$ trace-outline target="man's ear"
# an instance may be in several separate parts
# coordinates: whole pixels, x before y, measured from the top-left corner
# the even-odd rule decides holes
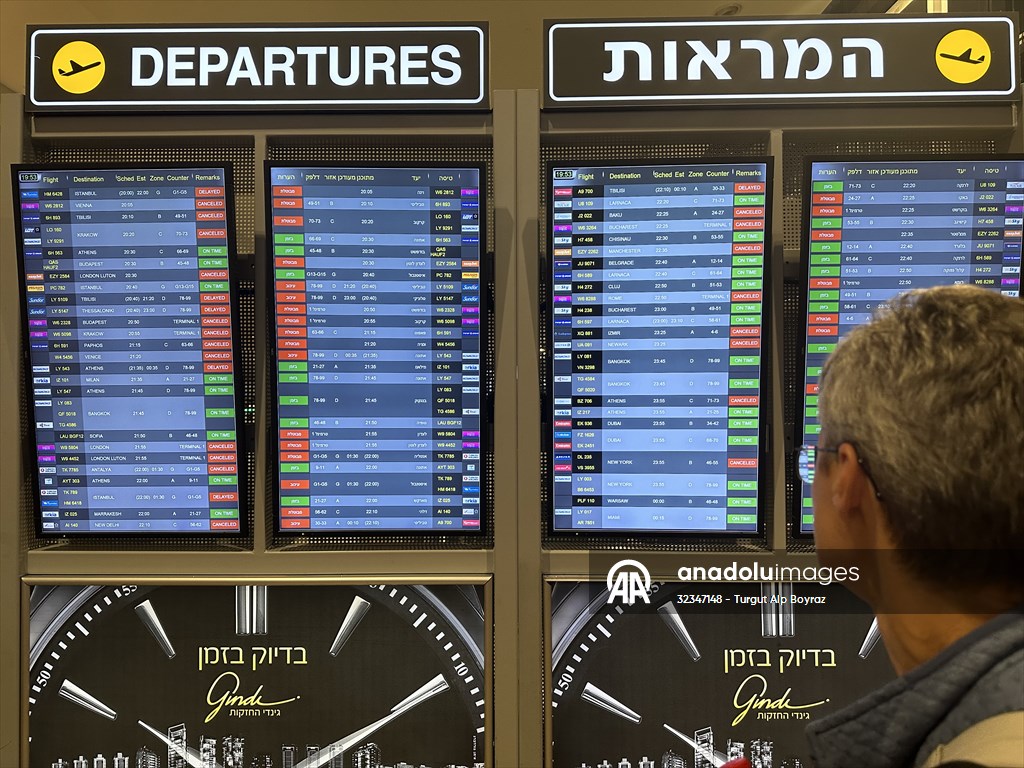
[[[888,527],[881,504],[876,496],[874,485],[860,463],[857,451],[851,443],[841,443],[835,455],[831,481],[832,503],[836,513],[841,517],[844,528],[848,534],[857,539],[856,545],[872,549],[888,539]]]

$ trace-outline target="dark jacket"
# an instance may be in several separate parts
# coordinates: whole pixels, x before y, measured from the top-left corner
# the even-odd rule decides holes
[[[924,764],[933,751],[977,723],[1001,713],[1024,710],[1024,606],[994,619],[958,641],[932,659],[851,705],[807,727],[812,764],[817,768],[916,768]],[[973,758],[984,765],[984,759]]]

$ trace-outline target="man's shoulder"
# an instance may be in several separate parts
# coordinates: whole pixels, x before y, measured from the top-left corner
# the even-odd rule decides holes
[[[1001,713],[977,723],[961,733],[947,744],[940,744],[922,764],[921,768],[947,767],[954,763],[978,765],[987,768],[1018,768],[1024,764],[1024,710]]]
[[[989,749],[1010,750],[1014,759],[1005,764],[1018,767],[1024,763],[1024,648],[1016,642],[1010,651],[996,661],[964,691],[957,702],[934,728],[918,753],[919,757],[930,756],[922,765],[933,766],[954,760],[971,760],[986,765],[1000,766],[1004,764],[995,760],[998,751],[987,761],[978,759]],[[1024,632],[1024,622],[1003,630]],[[956,665],[959,661],[954,657],[947,664]],[[967,751],[962,751],[964,743],[969,746]],[[955,747],[955,752],[944,751]]]

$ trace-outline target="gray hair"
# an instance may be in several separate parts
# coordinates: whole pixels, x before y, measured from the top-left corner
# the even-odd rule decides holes
[[[1002,557],[995,551],[1024,549],[1024,302],[981,288],[958,286],[909,291],[877,309],[871,321],[849,333],[826,362],[820,380],[821,445],[833,447],[845,442],[857,447],[883,500],[889,523],[904,562],[921,576],[938,583],[955,576],[961,583],[1020,583],[1013,557]]]

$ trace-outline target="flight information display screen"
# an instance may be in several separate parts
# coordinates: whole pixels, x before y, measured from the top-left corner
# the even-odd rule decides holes
[[[800,427],[802,444],[816,445],[820,426],[818,418],[818,381],[825,359],[844,335],[868,319],[879,304],[907,290],[944,285],[970,284],[1019,297],[1024,196],[1024,156],[963,159],[808,159],[805,216],[804,276],[806,316],[804,378]],[[814,524],[810,485],[802,483],[796,533],[813,534]]]
[[[323,533],[479,533],[482,520],[482,463],[488,435],[482,371],[488,275],[482,252],[482,167],[343,167],[271,165],[268,170],[276,329],[279,531]]]
[[[233,231],[230,170],[225,167],[99,167],[16,166],[13,171],[21,285],[26,325],[40,532],[44,534],[238,533],[241,528],[236,374],[237,324],[232,287]]]
[[[552,532],[752,534],[760,530],[762,441],[767,410],[761,396],[767,360],[761,356],[766,320],[767,223],[770,219],[770,176],[767,162],[711,162],[653,165],[549,165],[548,331],[551,342],[547,387],[547,464]]]

